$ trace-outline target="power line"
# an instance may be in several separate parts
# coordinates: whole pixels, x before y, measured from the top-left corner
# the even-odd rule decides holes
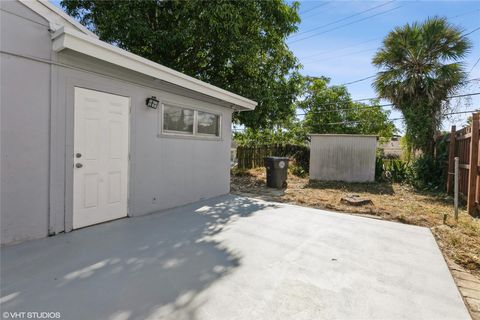
[[[334,52],[342,51],[342,50],[354,47],[367,43],[375,41],[382,39],[383,38],[374,38],[376,39],[372,39],[365,41],[360,42],[353,45],[351,45],[343,47],[333,50],[321,51],[307,56],[299,57],[299,59],[309,59],[309,58],[327,54]]]
[[[353,55],[359,54],[360,53],[369,52],[379,49],[377,48],[369,48],[367,49],[363,49],[358,51],[348,52],[344,54],[337,55],[333,55],[330,57],[323,58],[315,60],[308,61],[305,63],[311,63],[323,61],[328,61]],[[331,53],[336,51],[332,51],[330,52],[325,52],[322,54],[319,55],[324,55],[327,53]],[[467,34],[467,35],[472,33],[476,30],[474,30],[473,31]],[[477,30],[480,29],[480,28],[475,29]],[[313,57],[314,55],[310,56]]]
[[[453,19],[467,15],[475,13],[480,12],[480,9],[478,9],[471,11],[467,11],[460,14],[453,16],[447,18],[449,19]]]
[[[314,124],[318,126],[323,125],[346,125],[350,124],[363,123],[368,122],[368,120],[352,120],[350,121],[334,122],[330,123],[326,123],[322,124],[323,123]],[[446,116],[451,115],[464,114],[476,112],[479,110],[477,109],[473,110],[470,110],[466,111],[456,112],[446,113],[442,115]],[[388,120],[392,121],[404,120],[404,117],[399,117],[390,119]]]
[[[372,75],[372,76],[367,77],[356,80],[346,83],[341,84],[341,86],[344,86],[360,82],[376,77],[376,75]]]
[[[301,115],[314,114],[319,115],[317,114],[322,114],[334,112],[350,111],[355,110],[361,110],[377,108],[390,107],[394,105],[395,104],[390,103],[389,104],[373,105],[367,105],[360,107],[352,108],[348,108],[329,110],[324,110],[317,112],[297,113],[297,115]],[[471,96],[480,95],[480,92],[474,92],[476,93],[462,94],[449,96],[446,100]],[[333,105],[339,104],[337,103],[330,103],[328,104],[322,104],[322,106]],[[358,102],[361,100],[353,100],[350,102]],[[362,101],[367,100],[365,99],[361,99]],[[374,99],[369,99],[372,100]]]
[[[345,49],[354,47],[367,43],[381,39],[382,38],[374,38],[376,39],[372,39],[365,41],[360,42],[353,45],[343,47],[336,50],[326,51],[317,52],[317,53],[302,57],[298,58],[301,59],[309,59],[316,56],[321,56],[326,54],[330,54],[333,52],[341,51]],[[308,61],[308,63],[310,63],[322,61],[326,61],[356,54],[369,51],[373,49],[367,49],[365,50],[357,51],[348,53],[346,54],[340,55],[324,58],[318,60]],[[472,11],[471,11],[460,14],[456,16],[449,17],[449,19],[452,18],[463,16],[467,14],[472,13]],[[463,35],[464,36],[470,35],[476,31],[480,30],[480,27],[477,28]],[[475,11],[480,11],[480,9],[479,9]]]
[[[288,44],[290,44],[294,43],[315,37],[329,32],[334,31],[347,26],[360,22],[373,18],[380,15],[386,14],[402,7],[403,6],[398,6],[391,9],[377,13],[378,14],[371,15],[361,19],[355,20],[349,23],[338,26],[334,28],[328,29],[324,31],[317,33],[311,35],[303,38],[297,39],[295,39]]]
[[[333,50],[328,50],[320,51],[316,53],[310,55],[298,57],[298,58],[302,60],[307,59],[314,57],[332,53],[333,52],[337,52],[346,49],[354,47],[367,43],[383,39],[380,37],[378,38],[372,39],[360,42],[352,45],[346,46]],[[460,14],[454,16],[448,17],[448,19],[452,19],[479,12],[480,12],[480,9],[476,9],[478,10],[464,12]],[[312,30],[311,28],[310,30],[304,31],[296,34],[291,37],[293,37],[297,36],[301,34],[306,33]],[[472,33],[475,31],[473,29]]]
[[[352,81],[347,83],[341,84],[342,85],[347,85],[352,84],[363,81],[367,80],[376,76],[377,75],[374,75],[367,77]],[[480,27],[478,27],[463,35],[464,36],[470,35],[471,34],[479,30],[480,30]],[[472,71],[480,61],[480,57],[479,57],[468,73],[469,75]],[[472,81],[479,80],[477,79],[469,79],[471,80],[467,80],[467,82]],[[480,9],[479,10],[480,12]]]
[[[351,124],[364,123],[370,121],[368,120],[353,120],[349,121],[336,122],[328,123],[321,123],[313,124],[318,126],[325,125],[347,125]],[[445,116],[463,114],[478,112],[480,110],[477,109],[473,110],[469,110],[465,111],[453,112],[443,114],[443,116]],[[391,121],[395,121],[404,120],[404,117],[399,117],[395,118],[389,119]],[[238,128],[231,129],[235,132],[240,132],[244,131],[244,129]]]
[[[376,76],[377,75],[373,75],[371,76],[352,81],[347,83],[339,84],[339,86],[343,86],[356,83],[359,82],[367,80]],[[472,78],[474,79],[469,79],[464,82],[467,82],[476,81],[480,80],[480,78]],[[480,58],[480,56],[478,61],[477,59],[477,61],[469,72],[468,74],[471,73],[471,72],[475,66],[479,63]]]
[[[331,2],[329,1],[326,2],[312,8],[306,10],[302,12],[299,12],[299,14],[303,14],[307,13],[316,9],[324,6],[329,4]]]
[[[358,102],[372,100],[377,100],[381,98],[377,97],[368,97],[370,98],[366,98],[351,100],[351,102]],[[286,94],[284,95],[279,95],[271,97],[272,98],[288,98],[294,96],[294,94]],[[465,81],[465,82],[480,81],[480,78],[473,78]],[[360,80],[364,80],[367,78],[361,78],[363,79],[359,79],[351,82],[359,82]],[[334,84],[331,86],[341,86],[346,84]],[[328,105],[337,104],[335,103],[331,103]],[[369,77],[374,77],[377,75],[373,75]],[[316,92],[319,90],[315,90],[312,92]]]
[[[468,73],[469,74],[473,71],[476,66],[480,61],[480,57],[479,57],[474,64]]]
[[[393,104],[389,103],[391,104],[373,105],[368,105],[360,107],[350,108],[339,109],[329,110],[323,110],[319,112],[311,112],[301,113],[297,113],[297,115],[304,116],[308,114],[313,114],[317,115],[335,112],[350,111],[355,111],[369,109],[373,109],[393,106]]]
[[[298,36],[302,34],[308,33],[322,28],[332,25],[336,23],[344,21],[351,18],[362,14],[387,5],[390,3],[395,2],[393,1],[389,1],[389,2],[379,5],[376,6],[360,12],[331,22],[305,31],[300,32],[292,36],[293,37]]]
[[[479,30],[480,30],[480,27],[478,27],[473,30],[463,35],[464,37],[469,35]]]
[[[308,61],[305,63],[312,63],[328,61],[349,56],[355,55],[366,52],[371,52],[378,49],[376,48],[367,48],[369,49],[364,49],[356,51],[350,52],[344,54],[336,55],[332,55],[331,57],[327,57],[319,59]]]

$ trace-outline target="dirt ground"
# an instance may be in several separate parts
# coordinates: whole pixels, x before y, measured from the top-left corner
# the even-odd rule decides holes
[[[453,214],[453,199],[445,194],[416,191],[408,186],[398,184],[380,183],[346,183],[309,181],[309,178],[301,178],[289,173],[288,180],[288,188],[281,190],[266,188],[265,168],[232,172],[231,181],[231,193],[238,194],[268,200],[356,214],[372,216],[377,218],[427,227],[431,229],[446,257],[454,261],[480,280],[480,221],[469,216],[463,207],[459,212],[459,221],[455,222]],[[341,198],[352,193],[372,200],[373,204],[359,207],[341,203]],[[446,224],[443,223],[445,213],[447,215]]]

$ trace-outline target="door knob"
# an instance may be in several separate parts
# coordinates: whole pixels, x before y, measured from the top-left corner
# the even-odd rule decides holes
[[[76,158],[80,158],[81,157],[81,153],[76,153],[75,157],[76,155]]]
[[[84,166],[80,163],[76,163],[75,167],[76,165],[76,168],[81,168]]]

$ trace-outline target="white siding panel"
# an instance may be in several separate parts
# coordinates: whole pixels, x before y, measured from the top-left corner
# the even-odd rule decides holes
[[[377,136],[349,135],[311,135],[311,141],[310,164],[310,179],[317,180],[336,181],[359,182],[369,182],[374,181],[375,175],[375,155],[377,140]]]

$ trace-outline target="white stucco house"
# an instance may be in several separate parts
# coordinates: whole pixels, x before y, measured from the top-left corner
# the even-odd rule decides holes
[[[52,4],[42,1],[0,1],[1,45],[1,243],[6,244],[53,235],[115,219],[147,214],[229,192],[229,179],[232,112],[254,110],[256,102],[185,75],[101,41],[92,33]]]

